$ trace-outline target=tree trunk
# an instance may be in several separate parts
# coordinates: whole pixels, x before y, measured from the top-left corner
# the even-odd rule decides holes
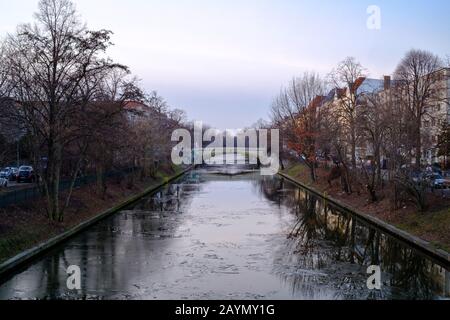
[[[60,178],[62,162],[62,152],[59,145],[58,147],[57,145],[56,155],[55,168],[55,177],[53,201],[55,205],[54,209],[55,215],[55,217],[57,217],[58,222],[62,222],[64,219],[63,213],[61,209],[60,208],[59,200],[60,184]]]
[[[72,176],[68,193],[65,203],[64,207],[62,208],[61,213],[63,216],[65,209],[67,209],[69,207],[74,187],[77,180],[83,158],[81,157],[80,157],[76,164],[75,170]],[[87,150],[85,149],[84,148],[83,153]]]
[[[311,179],[314,184],[317,180],[315,169],[315,164],[313,163],[312,162],[309,166],[310,170]]]
[[[282,171],[286,170],[285,169],[285,168],[282,157],[281,155],[279,161],[280,159],[280,166]]]
[[[352,151],[352,169],[355,170],[356,166],[356,143],[353,139],[352,137],[351,153]]]
[[[357,159],[356,158],[356,131],[354,121],[352,121],[351,126],[351,148],[352,166],[352,170],[355,170],[356,168]]]
[[[50,216],[53,221],[60,221],[62,217],[60,216],[59,199],[59,194],[60,172],[60,164],[58,160],[56,160],[53,165],[51,176],[51,181],[50,186],[51,184],[50,193],[50,212],[51,212]]]
[[[48,155],[47,170],[45,179],[46,183],[46,187],[45,187],[47,199],[47,209],[48,215],[50,220],[55,221],[60,220],[59,203],[59,184],[60,180],[61,158],[60,151],[58,147],[54,141],[50,139],[48,146]]]
[[[422,151],[421,136],[421,120],[419,116],[419,118],[416,130],[416,139],[415,154],[416,168],[419,169],[420,169],[421,165],[421,156]]]
[[[372,204],[373,203],[374,203],[378,201],[378,197],[377,197],[375,188],[372,186],[368,186],[368,189]]]
[[[374,168],[376,171],[377,180],[377,184],[383,187],[382,170],[380,151],[380,148],[378,144],[375,150],[375,162],[376,168]]]

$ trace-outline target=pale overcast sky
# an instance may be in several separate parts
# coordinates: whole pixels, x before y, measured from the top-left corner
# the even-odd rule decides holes
[[[157,90],[174,107],[185,109],[192,120],[201,120],[219,128],[239,128],[250,125],[260,118],[267,118],[272,98],[291,77],[307,70],[314,70],[324,74],[346,56],[355,56],[369,70],[372,77],[379,78],[385,74],[390,74],[405,52],[412,48],[428,49],[442,56],[450,53],[450,24],[448,16],[450,9],[450,0],[398,0],[369,1],[361,0],[192,0],[75,0],[78,11],[91,29],[105,28],[114,31],[113,41],[115,45],[109,53],[115,60],[131,67],[133,73],[143,80],[144,87],[148,90]],[[0,0],[0,35],[14,31],[16,24],[30,21],[37,7],[38,0]],[[369,5],[378,5],[381,10],[381,30],[369,30],[365,24],[368,18],[367,9]]]

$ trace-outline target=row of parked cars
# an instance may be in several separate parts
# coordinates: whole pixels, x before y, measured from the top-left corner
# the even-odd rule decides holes
[[[18,168],[16,167],[9,167],[3,168],[0,172],[0,187],[8,187],[8,182],[12,182],[12,181],[20,183],[24,182],[27,183],[32,183],[36,181],[36,176],[34,170],[32,166],[22,166]]]
[[[450,188],[450,173],[446,172],[424,172],[420,173],[417,173],[413,174],[413,181],[418,182],[422,181],[426,183],[430,188],[435,189],[446,189]]]

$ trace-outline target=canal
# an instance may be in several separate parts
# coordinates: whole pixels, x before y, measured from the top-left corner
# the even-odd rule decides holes
[[[332,207],[280,177],[261,177],[258,172],[238,171],[230,172],[228,167],[193,170],[180,179],[122,211],[102,221],[49,252],[0,284],[0,299],[436,299],[449,298],[450,272],[431,259],[395,239]],[[382,271],[382,287],[378,292],[367,289],[367,268],[371,265],[379,265]],[[67,268],[75,264],[81,268],[81,291],[71,291],[66,288]]]

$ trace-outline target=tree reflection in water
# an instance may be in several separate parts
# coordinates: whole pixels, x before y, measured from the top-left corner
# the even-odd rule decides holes
[[[103,294],[110,294],[110,288],[126,288],[133,285],[127,275],[130,268],[142,269],[135,271],[140,274],[144,274],[146,270],[146,256],[133,255],[133,251],[151,253],[153,249],[152,243],[145,240],[151,238],[160,239],[177,237],[177,231],[182,221],[181,219],[166,219],[171,216],[180,214],[183,210],[182,206],[189,206],[192,195],[200,191],[200,187],[195,181],[188,180],[184,184],[170,184],[153,195],[149,195],[136,204],[129,210],[124,210],[121,215],[116,215],[93,227],[90,233],[81,234],[74,245],[69,245],[65,250],[57,251],[44,260],[40,281],[38,288],[47,288],[43,291],[50,294],[39,299],[86,299],[91,300],[102,299]],[[65,271],[72,264],[82,266],[81,290],[69,291],[65,289],[65,282],[67,278]],[[162,269],[163,265],[158,265],[160,260],[156,259],[152,261],[154,268]],[[158,244],[158,250],[163,250],[167,244],[161,240]],[[121,299],[130,298],[127,294],[111,297]],[[97,263],[89,263],[89,259],[93,260]],[[138,263],[136,259],[141,259]]]
[[[444,297],[450,288],[450,273],[427,258],[398,241],[356,219],[351,215],[340,211],[318,198],[277,177],[261,177],[259,173],[231,176],[196,170],[179,180],[145,197],[125,210],[104,220],[59,247],[0,286],[0,296],[8,298],[120,299],[199,297],[198,292],[205,292],[200,297],[221,297],[233,290],[232,297],[249,297],[248,285],[255,286],[250,297],[272,296],[302,299],[423,299]],[[383,291],[369,291],[366,285],[368,265],[379,264],[383,272]],[[66,286],[68,265],[79,265],[82,272],[82,291],[68,292]],[[249,191],[249,182],[254,188]],[[232,201],[236,202],[224,209]]]
[[[448,291],[445,287],[448,280],[448,271],[417,251],[395,239],[359,220],[349,213],[343,212],[328,204],[322,199],[281,179],[260,179],[258,188],[266,198],[289,209],[296,218],[288,233],[286,244],[280,263],[289,264],[295,262],[296,268],[293,272],[280,274],[284,281],[292,285],[293,291],[302,290],[313,294],[313,287],[317,292],[317,285],[322,283],[325,287],[332,286],[338,289],[335,298],[400,299],[431,299],[441,296],[448,296]],[[366,270],[369,265],[379,265],[382,270],[383,287],[381,291],[369,291],[365,283],[368,277]]]

